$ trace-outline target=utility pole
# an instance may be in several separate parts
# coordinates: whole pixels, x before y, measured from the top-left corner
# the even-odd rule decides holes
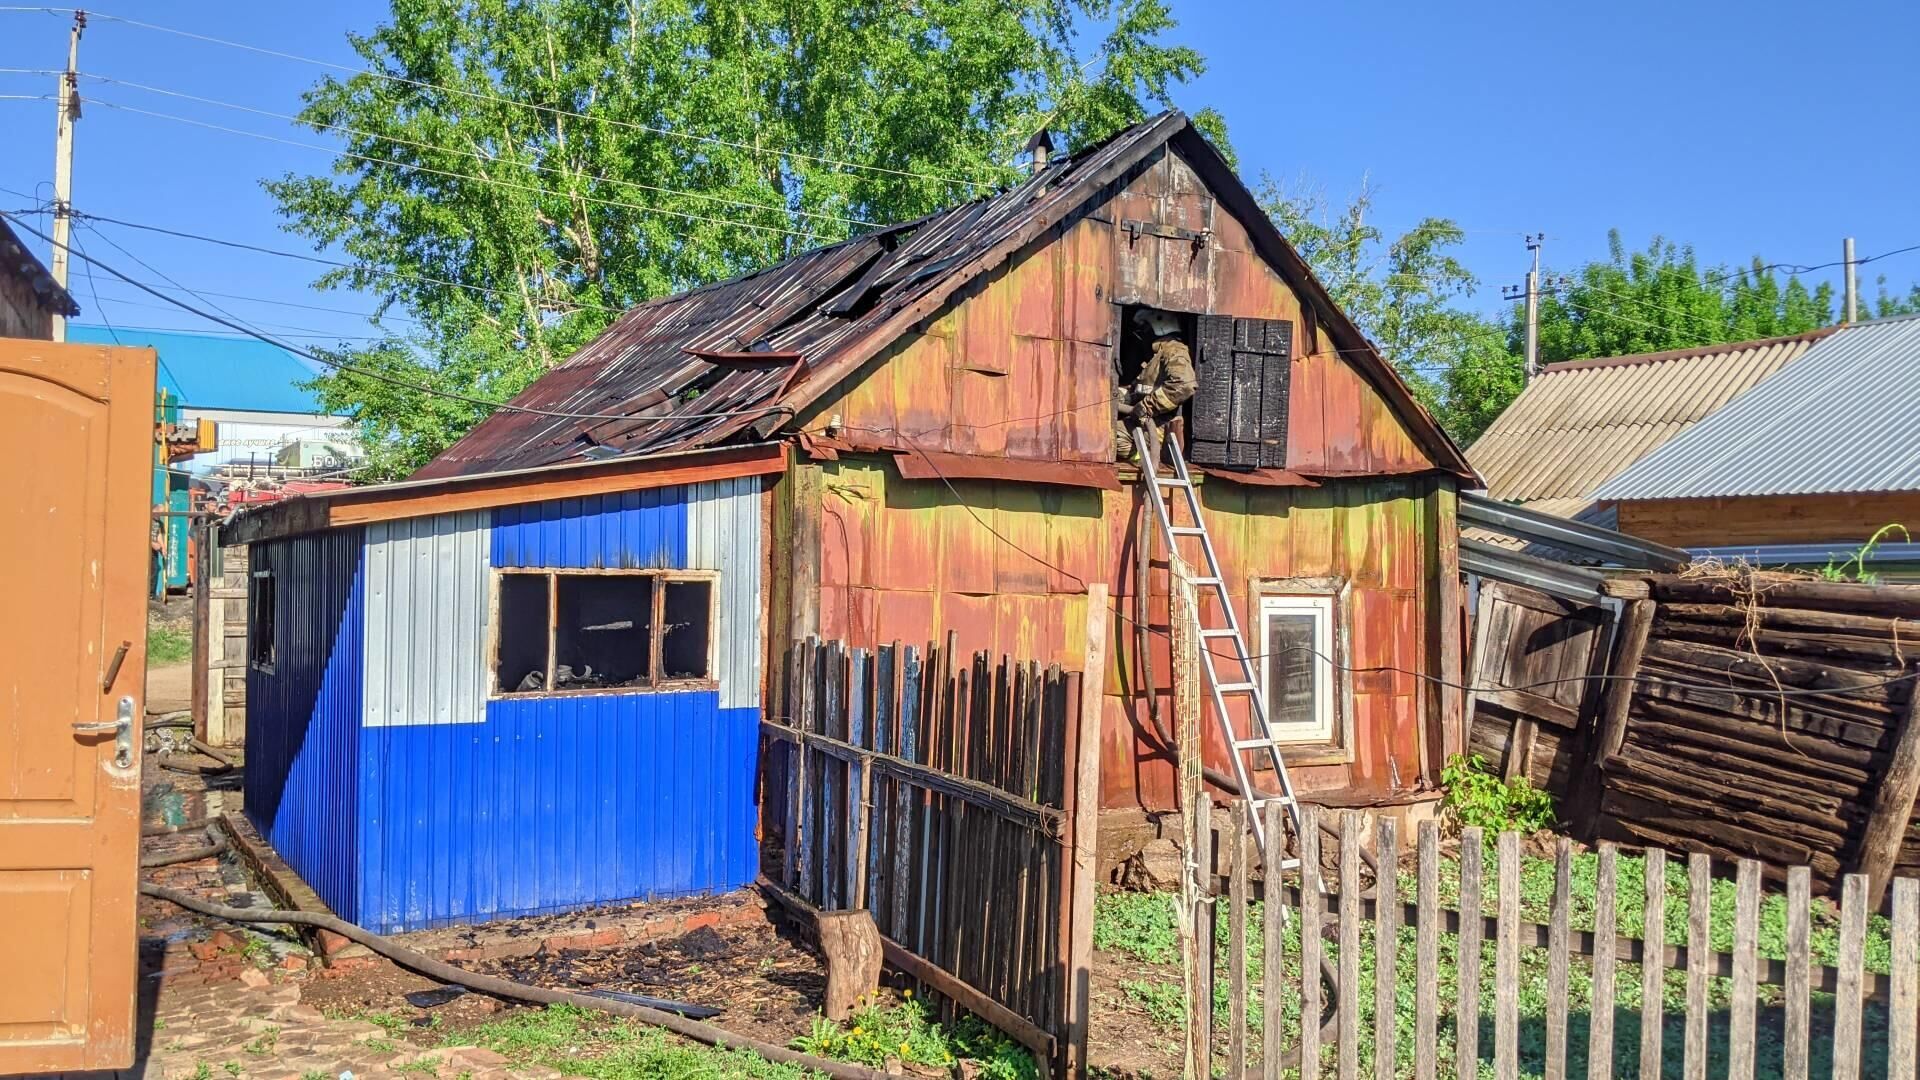
[[[1857,320],[1858,310],[1857,264],[1855,256],[1855,245],[1854,238],[1848,237],[1843,240],[1844,277],[1844,323],[1851,324]]]
[[[1540,255],[1544,233],[1525,235],[1525,242],[1532,259],[1531,270],[1526,274],[1524,288],[1517,290],[1510,286],[1503,290],[1503,297],[1508,300],[1525,298],[1525,336],[1524,369],[1526,381],[1530,383],[1540,370],[1538,336],[1539,298],[1541,294],[1540,271]]]
[[[72,212],[71,192],[74,125],[81,115],[77,78],[78,47],[87,22],[85,11],[75,10],[70,36],[66,69],[60,77],[58,97],[57,138],[54,184],[51,272],[56,283],[63,289],[67,289],[69,274],[68,245],[70,241]],[[66,318],[56,313],[52,321],[53,341],[66,341]]]

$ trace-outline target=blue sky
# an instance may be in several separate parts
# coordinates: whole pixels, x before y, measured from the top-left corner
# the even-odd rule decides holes
[[[1208,57],[1208,74],[1177,93],[1181,106],[1224,111],[1245,173],[1318,188],[1339,203],[1368,179],[1382,228],[1407,228],[1426,215],[1450,216],[1469,231],[1462,255],[1484,284],[1471,306],[1497,307],[1500,285],[1519,281],[1527,263],[1521,233],[1544,231],[1550,268],[1604,257],[1609,227],[1638,247],[1656,233],[1694,246],[1705,262],[1833,262],[1850,234],[1864,255],[1920,243],[1920,69],[1911,52],[1920,35],[1920,4],[1811,7],[1770,2],[1546,5],[1524,9],[1492,4],[1286,5],[1254,0],[1208,3],[1174,0],[1182,40]],[[323,146],[329,140],[279,121],[115,85],[86,84],[91,104],[79,126],[74,202],[86,212],[299,251],[305,243],[282,233],[260,177],[327,167],[328,155],[109,107],[108,102]],[[133,256],[194,289],[249,321],[287,335],[364,335],[365,297],[311,290],[315,266],[104,225],[78,234],[89,253],[153,281]],[[288,114],[323,69],[94,18],[82,44],[82,71]],[[110,7],[110,13],[350,65],[344,32],[374,26],[385,5],[359,0],[322,4],[155,3]],[[15,210],[47,197],[52,170],[52,102],[0,99],[0,208]],[[66,17],[0,11],[0,68],[55,68],[65,60]],[[95,272],[95,288],[78,268],[72,285],[83,307],[120,325],[193,328],[196,321]],[[1862,268],[1865,288],[1882,272],[1897,292],[1920,278],[1920,251]],[[52,76],[0,73],[0,95],[51,94]]]

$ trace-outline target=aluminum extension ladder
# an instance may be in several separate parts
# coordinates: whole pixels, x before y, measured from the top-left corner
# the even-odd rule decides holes
[[[1162,439],[1149,419],[1135,430],[1142,478],[1165,545],[1172,557],[1185,559],[1177,543],[1180,538],[1198,539],[1205,574],[1190,578],[1199,598],[1212,594],[1225,618],[1225,627],[1207,627],[1199,613],[1206,605],[1197,603],[1196,618],[1200,619],[1198,651],[1216,717],[1226,741],[1232,749],[1233,770],[1261,852],[1266,851],[1265,805],[1277,802],[1285,807],[1298,837],[1302,833],[1302,818],[1279,743],[1273,737],[1261,681],[1230,599],[1191,477],[1177,438]],[[1281,793],[1255,799],[1245,754],[1263,750],[1269,757]],[[1228,695],[1247,699],[1254,737],[1242,738],[1235,731],[1225,704]],[[1230,641],[1240,677],[1223,680],[1216,666],[1213,642]],[[1191,525],[1178,525],[1163,489],[1182,493]],[[1172,465],[1172,475],[1161,475],[1157,467],[1158,449],[1163,443]],[[1298,858],[1285,858],[1278,870],[1298,868]]]

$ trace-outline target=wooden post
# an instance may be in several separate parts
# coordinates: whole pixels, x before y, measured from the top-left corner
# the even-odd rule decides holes
[[[826,961],[827,979],[823,1010],[828,1019],[846,1020],[860,1000],[878,989],[883,953],[881,936],[870,913],[863,910],[818,913],[816,922],[821,951]]]
[[[196,525],[190,517],[183,526],[193,538],[190,568],[190,584],[192,600],[190,662],[191,691],[190,700],[191,716],[195,737],[212,743],[209,702],[211,652],[212,640],[209,633],[212,588],[209,580],[211,527],[203,521]]]
[[[1435,601],[1430,622],[1439,677],[1451,683],[1464,684],[1466,672],[1463,651],[1464,598],[1459,561],[1458,496],[1452,479],[1439,479],[1427,500],[1427,523],[1432,532],[1430,573],[1433,581]],[[1465,751],[1468,735],[1465,724],[1466,694],[1457,686],[1429,685],[1421,683],[1433,705],[1428,714],[1437,737],[1426,740],[1427,752],[1423,765],[1429,772],[1428,779],[1435,783],[1446,760]]]
[[[1185,997],[1188,1007],[1184,1076],[1201,1078],[1211,1075],[1210,1039],[1211,989],[1209,974],[1212,946],[1207,899],[1211,889],[1210,801],[1205,792],[1202,771],[1201,709],[1199,680],[1197,599],[1188,569],[1176,550],[1169,553],[1172,610],[1170,614],[1176,748],[1180,802],[1184,817],[1183,870],[1181,877],[1180,922]]]
[[[1880,777],[1873,803],[1854,862],[1855,871],[1867,877],[1867,903],[1870,910],[1880,910],[1899,851],[1909,830],[1920,789],[1920,690],[1909,688],[1910,697],[1888,765]]]
[[[1090,985],[1093,945],[1100,773],[1099,769],[1107,631],[1110,620],[1108,588],[1104,583],[1090,583],[1087,594],[1086,654],[1079,689],[1079,713],[1073,740],[1073,786],[1070,803],[1072,844],[1068,888],[1061,891],[1068,908],[1061,921],[1068,934],[1065,970],[1066,1076],[1077,1079],[1086,1076],[1090,1012]]]
[[[1569,817],[1589,837],[1597,832],[1603,786],[1599,772],[1605,759],[1618,753],[1625,738],[1629,711],[1636,686],[1634,681],[1643,659],[1657,604],[1652,598],[1629,600],[1619,626],[1608,683],[1603,694],[1601,706],[1589,739],[1583,773],[1576,783],[1581,793]]]

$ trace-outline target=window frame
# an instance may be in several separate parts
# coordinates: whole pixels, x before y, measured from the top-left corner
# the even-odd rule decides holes
[[[718,647],[719,571],[647,568],[537,567],[494,567],[489,581],[487,700],[512,700],[643,693],[663,693],[718,689],[716,668]],[[649,673],[645,685],[552,690],[556,662],[560,577],[634,577],[654,578],[649,616]],[[534,691],[500,690],[499,671],[502,644],[500,590],[502,579],[509,575],[547,577],[546,688]],[[665,586],[676,582],[706,582],[709,588],[706,677],[667,679],[661,674]]]
[[[249,577],[246,652],[249,669],[267,674],[274,674],[277,658],[277,624],[278,592],[276,575],[271,568],[251,570]],[[266,581],[271,591],[262,603],[260,581]],[[266,660],[259,659],[261,638],[264,634]],[[266,608],[262,617],[261,606]]]
[[[1252,584],[1252,614],[1258,625],[1256,654],[1263,658],[1258,666],[1263,698],[1271,712],[1275,699],[1268,684],[1269,670],[1264,658],[1269,650],[1271,631],[1268,615],[1312,612],[1322,617],[1315,633],[1316,650],[1326,655],[1315,657],[1315,670],[1325,691],[1316,702],[1316,721],[1310,731],[1300,724],[1272,724],[1275,739],[1284,745],[1283,755],[1290,765],[1350,763],[1353,757],[1354,689],[1351,668],[1351,587],[1344,577],[1315,578],[1255,578]]]

